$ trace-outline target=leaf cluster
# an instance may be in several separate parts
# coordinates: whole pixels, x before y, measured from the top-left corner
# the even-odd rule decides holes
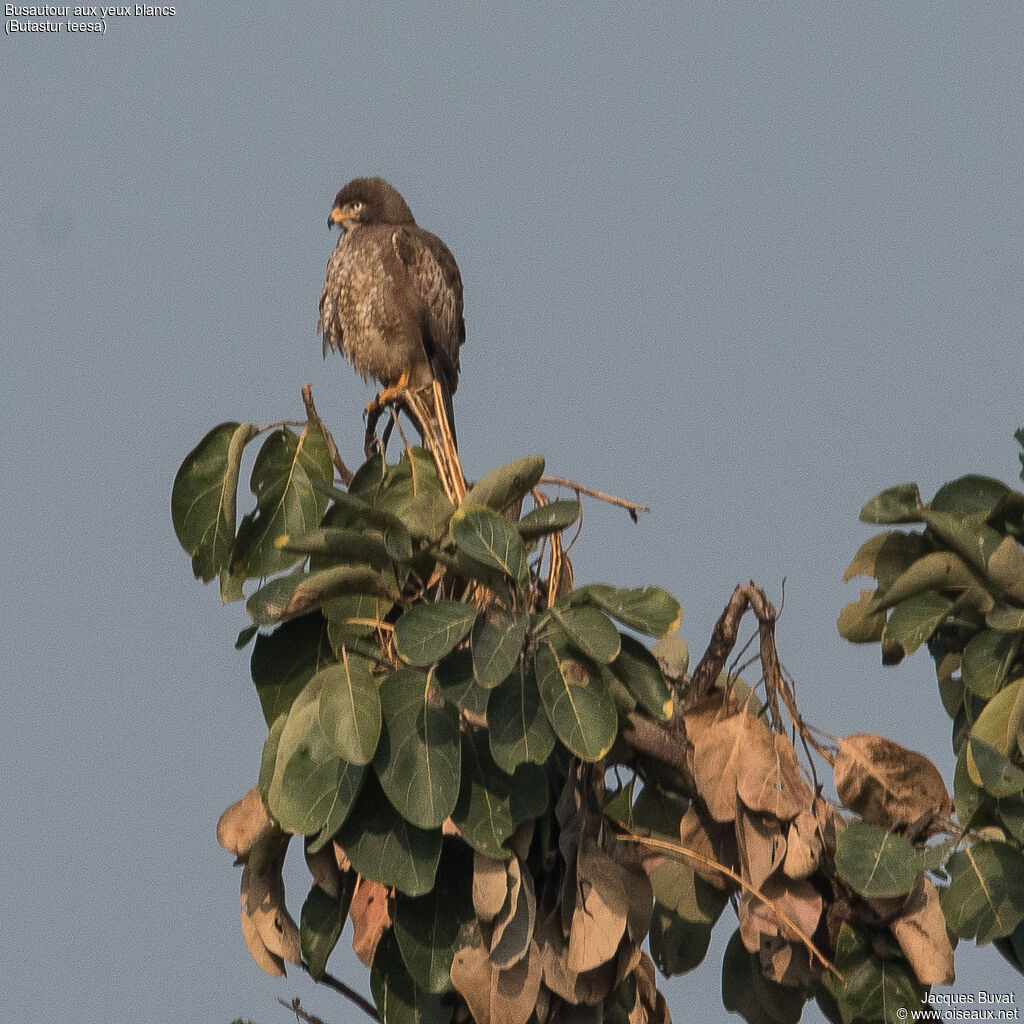
[[[328,443],[314,420],[296,434],[284,427],[269,434],[257,454],[250,482],[256,507],[233,528],[242,450],[259,432],[251,425],[225,424],[211,431],[182,464],[171,496],[174,525],[200,579],[220,578],[224,600],[242,599],[253,624],[238,638],[241,646],[254,637],[250,668],[268,728],[257,788],[225,813],[221,831],[250,837],[223,841],[243,864],[243,933],[260,967],[278,974],[291,959],[321,978],[346,918],[353,920],[356,948],[372,968],[370,989],[387,1020],[450,1020],[458,1005],[468,1006],[477,1020],[575,1020],[581,1007],[636,1022],[668,1019],[649,958],[641,950],[650,918],[651,892],[635,852],[615,841],[596,801],[604,771],[580,766],[604,764],[629,713],[664,722],[674,711],[671,685],[642,636],[660,638],[678,629],[681,607],[665,590],[573,585],[560,535],[580,523],[579,499],[549,500],[536,489],[545,463],[536,457],[517,460],[486,475],[454,506],[427,451],[407,448],[395,465],[373,455],[344,489],[333,485]],[[314,881],[297,927],[284,906],[280,864],[291,836],[301,836]],[[270,908],[274,943],[248,923],[256,904]]]
[[[894,664],[925,645],[933,658],[941,701],[952,720],[952,745],[956,760],[954,790],[956,817],[964,842],[945,865],[948,884],[940,890],[940,904],[951,932],[983,943],[992,941],[1015,967],[1024,973],[1024,612],[1024,493],[992,478],[970,474],[942,486],[927,504],[914,484],[886,489],[863,507],[861,520],[888,528],[863,544],[845,572],[846,581],[860,575],[873,577],[876,585],[842,610],[838,623],[840,633],[852,642],[880,644],[883,663]],[[1016,436],[1024,446],[1024,431]]]
[[[663,590],[574,583],[562,534],[580,526],[580,500],[551,500],[538,489],[545,462],[532,456],[498,467],[460,497],[425,449],[406,449],[395,464],[372,455],[343,489],[334,485],[328,438],[314,419],[297,432],[277,428],[262,443],[249,481],[256,506],[235,526],[243,450],[261,431],[252,424],[222,424],[204,438],[179,469],[172,496],[172,521],[199,579],[219,579],[223,600],[244,600],[250,621],[237,646],[252,642],[251,674],[268,728],[256,787],[222,816],[217,836],[242,866],[242,932],[255,961],[272,975],[297,962],[321,979],[347,920],[382,1020],[640,1024],[670,1020],[655,979],[688,971],[704,960],[716,922],[730,903],[739,919],[723,960],[722,1001],[752,1024],[795,1023],[811,998],[833,1022],[882,1021],[926,1007],[930,987],[953,979],[953,935],[993,941],[1019,969],[1024,951],[1024,739],[1023,574],[1024,496],[983,477],[947,484],[926,507],[914,487],[893,488],[866,505],[862,517],[874,523],[924,525],[920,531],[891,530],[862,546],[847,574],[872,574],[879,585],[840,615],[840,632],[851,640],[879,643],[889,664],[927,643],[935,658],[943,700],[956,722],[956,813],[938,769],[921,755],[879,736],[857,733],[823,749],[800,717],[774,647],[774,611],[758,591],[761,678],[755,690],[725,674],[708,690],[733,646],[748,601],[731,601],[692,680],[678,602]],[[301,837],[312,883],[297,924],[286,908],[280,866],[294,837]],[[830,764],[841,808],[828,803],[809,757],[810,745]]]

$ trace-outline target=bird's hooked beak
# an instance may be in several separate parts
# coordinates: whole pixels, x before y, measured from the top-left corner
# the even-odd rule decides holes
[[[337,226],[345,231],[351,223],[358,219],[358,213],[350,206],[336,206],[332,208],[327,221],[328,228],[329,230]]]

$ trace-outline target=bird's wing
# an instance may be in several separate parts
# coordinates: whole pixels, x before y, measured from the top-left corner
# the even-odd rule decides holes
[[[459,372],[459,348],[465,336],[462,308],[462,286],[457,264],[443,243],[433,235],[417,227],[400,226],[393,232],[392,241],[396,255],[405,268],[411,288],[422,303],[429,338],[424,339],[428,346],[427,354],[435,376],[450,393],[456,390]]]
[[[320,299],[317,329],[323,335],[323,354],[325,358],[329,350],[344,351],[343,332],[338,306],[341,300],[342,258],[339,245],[332,253],[328,263]]]

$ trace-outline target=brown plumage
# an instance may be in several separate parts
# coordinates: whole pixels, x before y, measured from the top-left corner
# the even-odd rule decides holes
[[[342,227],[342,233],[329,260],[320,301],[318,329],[323,335],[323,351],[341,351],[364,379],[374,378],[387,388],[426,386],[436,379],[440,385],[453,438],[455,433],[452,396],[457,387],[460,368],[459,349],[465,339],[462,281],[456,261],[441,239],[417,225],[409,208],[397,190],[380,178],[354,178],[338,193],[327,224]]]

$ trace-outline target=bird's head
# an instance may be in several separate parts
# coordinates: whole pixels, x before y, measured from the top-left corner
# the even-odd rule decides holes
[[[336,196],[328,221],[328,227],[340,226],[344,232],[358,224],[415,224],[414,218],[407,204],[398,191],[380,177],[352,179]]]

